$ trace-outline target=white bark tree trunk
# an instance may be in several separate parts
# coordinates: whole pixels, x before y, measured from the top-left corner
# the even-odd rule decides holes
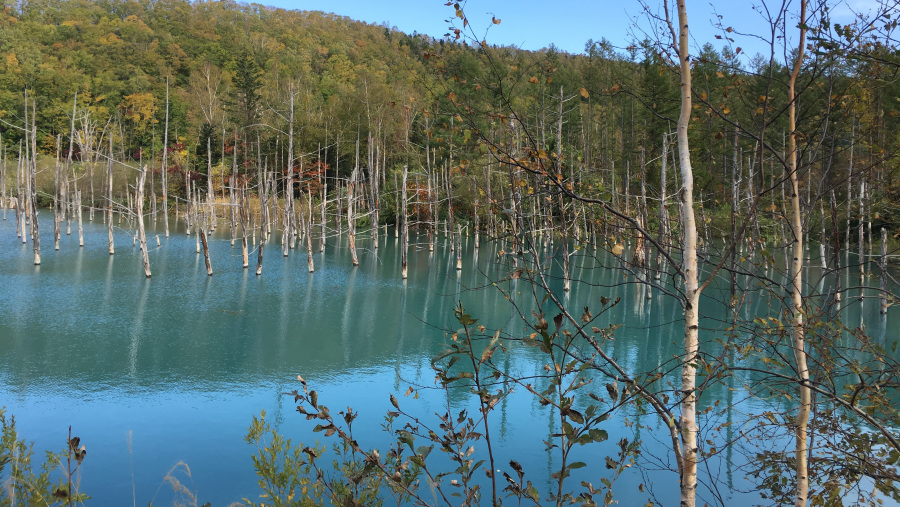
[[[138,233],[142,255],[142,263],[145,274],[147,278],[151,278],[151,273],[147,248],[146,236],[143,217],[144,187],[147,169],[147,166],[142,166],[140,170],[135,207],[136,207],[138,224]]]
[[[791,210],[792,255],[790,267],[793,351],[800,382],[799,391],[799,407],[796,419],[795,435],[796,439],[795,452],[796,492],[795,507],[802,507],[807,504],[809,487],[808,466],[808,446],[807,429],[811,406],[811,392],[809,386],[809,373],[805,348],[805,330],[803,318],[802,276],[803,260],[803,228],[800,204],[797,149],[795,84],[801,68],[805,50],[806,29],[805,27],[807,0],[800,0],[800,38],[798,53],[788,85],[789,139],[788,167],[791,187]]]
[[[689,32],[685,0],[677,0],[678,24],[677,44],[681,78],[681,105],[677,128],[677,145],[682,185],[681,194],[682,208],[683,256],[685,284],[685,326],[684,355],[681,362],[681,414],[680,418],[683,466],[680,484],[681,495],[680,502],[681,507],[694,507],[696,499],[698,446],[698,431],[696,407],[696,380],[699,345],[698,341],[700,288],[698,284],[697,235],[693,198],[693,175],[690,157],[688,134],[692,107],[691,85],[692,81],[688,42]],[[672,34],[675,40],[674,28]]]

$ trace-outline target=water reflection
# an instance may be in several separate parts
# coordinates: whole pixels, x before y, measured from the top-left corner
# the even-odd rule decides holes
[[[410,238],[409,279],[400,281],[398,239],[384,241],[379,251],[361,249],[361,266],[352,268],[344,237],[331,240],[333,248],[318,254],[315,273],[307,273],[305,249],[292,250],[290,257],[271,256],[260,278],[241,266],[239,250],[230,247],[225,231],[215,234],[209,249],[217,273],[208,277],[192,237],[175,233],[152,252],[153,279],[144,279],[137,250],[106,253],[106,228],[100,224],[85,223],[85,248],[64,240],[58,253],[48,253],[39,275],[31,263],[29,247],[7,242],[0,245],[0,263],[5,283],[0,295],[0,396],[18,419],[24,436],[56,451],[60,429],[72,424],[92,449],[83,487],[103,505],[129,503],[131,492],[126,450],[117,436],[134,430],[136,449],[158,441],[171,443],[151,458],[135,454],[138,500],[151,498],[164,473],[176,459],[188,459],[203,500],[219,506],[252,494],[257,488],[242,436],[252,416],[263,409],[288,436],[311,443],[315,437],[279,394],[297,387],[292,381],[298,373],[314,384],[333,409],[350,405],[361,412],[360,437],[369,445],[382,445],[379,428],[390,391],[402,395],[408,385],[434,386],[429,360],[445,347],[445,330],[460,328],[451,311],[458,300],[483,325],[517,338],[530,332],[522,318],[538,307],[527,278],[503,280],[522,259],[507,255],[509,245],[486,241],[477,250],[467,237],[463,242],[463,271],[455,271],[455,255],[444,233],[432,252],[421,238]],[[595,256],[579,250],[571,259],[573,284],[571,292],[563,293],[561,265],[548,255],[540,261],[550,266],[551,285],[579,315],[585,305],[598,317],[591,325],[621,324],[603,349],[630,371],[672,372],[683,332],[681,307],[657,292],[651,299],[638,285],[624,282],[617,258],[601,252]],[[539,443],[559,427],[559,416],[526,393],[515,392],[503,400],[496,417],[504,441],[497,453],[505,459],[530,460],[529,472],[555,469],[557,456]],[[733,309],[727,304],[731,282],[711,286],[704,301],[703,338],[712,352],[736,314],[746,321],[782,310],[782,293],[746,274],[736,278],[745,297]],[[854,326],[868,324],[877,340],[889,340],[894,309],[882,319],[877,306],[853,295],[832,310]],[[502,367],[523,376],[535,376],[535,385],[546,389],[541,351],[511,342]],[[609,424],[610,439],[658,439],[656,416],[634,414],[631,428],[619,421]],[[721,401],[730,406],[741,386],[753,380],[748,376],[710,385],[702,398],[703,403]],[[447,409],[447,400],[424,391],[420,400],[405,399],[402,403],[426,416]],[[454,410],[473,409],[469,392],[451,391],[449,403]],[[809,288],[823,294],[821,268],[812,266],[805,274]],[[708,416],[717,423],[738,423],[741,416],[730,409]],[[747,485],[725,465],[728,489]],[[623,300],[615,308],[601,314],[600,297]],[[0,224],[0,234],[12,238],[15,224]],[[648,444],[652,451],[668,457],[664,444]],[[577,479],[595,480],[598,473],[586,470]],[[77,410],[67,409],[74,398],[80,402]],[[767,276],[783,279],[771,266]],[[545,303],[548,319],[557,313]],[[546,253],[554,251],[548,236]],[[605,448],[593,454],[613,454]],[[222,485],[221,477],[236,478]],[[724,438],[734,436],[730,425]]]
[[[144,318],[149,288],[149,280],[145,280],[141,283],[140,296],[137,305],[134,324],[131,332],[129,352],[129,363],[129,377],[134,378],[137,373],[137,359],[141,338],[143,336]]]

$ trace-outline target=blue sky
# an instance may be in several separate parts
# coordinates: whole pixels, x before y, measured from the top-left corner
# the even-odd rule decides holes
[[[638,0],[467,0],[464,8],[471,24],[480,38],[488,27],[487,40],[491,44],[513,45],[530,50],[537,50],[554,44],[562,50],[574,53],[583,52],[587,39],[599,40],[604,37],[621,49],[636,39],[642,39],[650,25]],[[453,8],[444,5],[446,0],[392,0],[385,2],[358,0],[256,0],[260,3],[291,9],[326,11],[372,23],[385,23],[407,33],[417,32],[441,38],[448,31],[446,19],[453,16]],[[689,21],[695,47],[709,41],[720,49],[724,41],[714,39],[717,34],[731,36],[747,56],[768,50],[756,38],[724,33],[712,23],[721,14],[723,27],[732,27],[739,32],[764,33],[769,25],[753,7],[762,4],[761,0],[688,0]],[[833,20],[847,22],[849,9],[864,9],[877,0],[846,0],[836,4],[832,12]],[[654,9],[660,8],[661,0],[645,0]],[[502,20],[498,26],[491,23],[492,15]]]

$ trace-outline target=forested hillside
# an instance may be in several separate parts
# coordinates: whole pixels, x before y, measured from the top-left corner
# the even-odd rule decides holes
[[[651,203],[658,202],[663,133],[673,132],[678,106],[677,70],[667,61],[668,51],[656,41],[639,41],[618,52],[609,41],[587,42],[584,55],[465,45],[465,39],[434,40],[319,12],[289,11],[233,2],[67,1],[24,1],[4,9],[0,27],[0,114],[4,147],[14,158],[23,135],[26,89],[36,116],[38,151],[53,156],[58,135],[66,156],[76,94],[74,161],[80,161],[80,151],[95,149],[108,132],[115,138],[114,149],[135,162],[139,154],[159,172],[164,134],[168,81],[168,149],[182,152],[170,165],[169,192],[184,197],[183,170],[205,179],[208,139],[214,165],[230,166],[236,141],[243,172],[261,156],[281,172],[286,167],[290,112],[293,103],[293,160],[297,170],[310,171],[319,160],[329,168],[328,176],[349,177],[356,162],[356,143],[371,173],[378,157],[382,178],[406,163],[416,172],[433,172],[445,165],[465,218],[473,219],[475,199],[466,188],[489,165],[503,160],[488,153],[487,145],[535,148],[560,165],[564,177],[633,214],[644,183]],[[832,187],[844,215],[896,223],[897,184],[890,160],[897,148],[898,96],[896,48],[875,47],[884,57],[846,58],[841,51],[829,51],[826,41],[802,70],[798,116],[804,172],[801,191],[808,204]],[[698,194],[713,222],[731,213],[716,212],[735,200],[735,212],[749,207],[752,192],[781,185],[777,154],[785,152],[787,65],[758,55],[749,68],[740,64],[739,47],[729,43],[720,51],[707,44],[696,57],[694,90],[697,97],[691,133]],[[761,217],[778,222],[781,190],[766,192]],[[493,202],[506,191],[499,180],[490,197]],[[773,149],[768,154],[759,146],[760,137]]]

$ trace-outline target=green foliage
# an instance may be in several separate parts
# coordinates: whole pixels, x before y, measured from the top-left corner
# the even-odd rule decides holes
[[[258,417],[254,416],[244,440],[257,449],[252,458],[261,493],[259,502],[244,499],[248,505],[269,506],[279,507],[286,506],[306,506],[322,504],[323,488],[315,478],[311,478],[312,468],[309,461],[322,453],[322,449],[291,445],[291,441],[273,430],[265,418],[265,411]]]
[[[534,334],[526,338],[503,337],[502,330],[490,332],[459,304],[453,312],[461,328],[448,334],[447,349],[432,359],[432,367],[448,401],[462,393],[469,393],[478,402],[478,411],[438,412],[433,423],[406,411],[394,395],[389,395],[393,409],[387,412],[383,428],[394,441],[385,457],[376,450],[362,450],[352,436],[352,427],[357,415],[350,407],[336,419],[302,377],[298,377],[303,389],[292,392],[298,411],[316,424],[314,431],[339,439],[334,448],[344,450],[333,468],[343,474],[343,483],[349,486],[363,484],[375,491],[379,488],[388,491],[400,503],[427,505],[478,505],[489,497],[494,505],[499,504],[504,494],[521,505],[522,501],[539,505],[542,499],[532,479],[528,478],[521,464],[512,459],[506,468],[494,460],[490,415],[515,385],[521,386],[543,406],[551,406],[560,420],[562,430],[544,443],[549,452],[559,453],[562,468],[551,472],[549,479],[558,485],[545,499],[554,502],[610,505],[614,503],[613,485],[623,472],[634,465],[640,453],[640,442],[620,439],[617,456],[606,456],[607,475],[600,478],[600,488],[584,481],[578,491],[567,483],[572,471],[588,466],[583,462],[571,460],[572,452],[583,446],[600,444],[608,440],[608,432],[598,427],[610,418],[610,414],[635,394],[626,388],[620,394],[615,382],[607,385],[612,397],[605,401],[589,391],[586,403],[575,401],[579,390],[591,390],[591,362],[572,358],[576,336],[560,318],[554,318],[554,330],[551,335],[543,315],[535,314]],[[546,388],[532,386],[533,377],[520,378],[502,368],[509,340],[540,348],[549,361]],[[346,498],[351,491],[326,485],[333,498]],[[586,309],[580,326],[589,325],[594,317]],[[617,305],[605,300],[600,314]],[[255,431],[265,430],[258,420],[254,420]],[[604,341],[610,337],[611,329],[601,332]],[[310,463],[314,468],[316,456],[311,455]],[[349,498],[361,498],[357,490]],[[410,386],[406,396],[417,392]]]
[[[279,507],[290,506],[313,506],[329,504],[334,505],[379,506],[383,503],[379,493],[381,485],[370,474],[371,469],[349,442],[344,441],[333,444],[331,455],[326,454],[324,446],[309,447],[302,444],[296,445],[271,428],[263,411],[259,417],[254,417],[245,439],[256,451],[252,458],[260,489],[259,502],[244,498],[246,505]],[[316,431],[322,431],[322,427],[318,425]],[[331,461],[330,468],[327,463],[330,455]],[[330,430],[325,429],[327,436]]]
[[[65,451],[58,453],[48,452],[40,466],[40,473],[35,468],[33,446],[21,439],[16,429],[15,417],[11,416],[7,418],[5,408],[0,408],[0,424],[2,431],[0,438],[0,480],[4,484],[0,491],[0,506],[23,505],[44,507],[77,504],[83,504],[89,497],[78,489],[77,473],[85,454],[84,446],[79,446],[80,441],[77,436],[70,440]]]

